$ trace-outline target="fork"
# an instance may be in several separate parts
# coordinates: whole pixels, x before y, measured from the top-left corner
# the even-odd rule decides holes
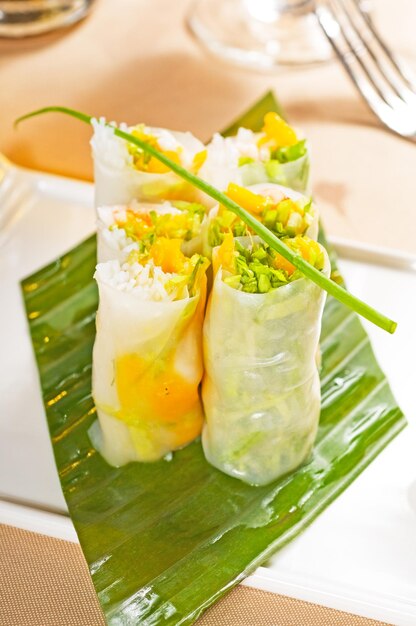
[[[368,13],[360,7],[360,0],[318,0],[315,5],[315,14],[331,46],[368,106],[388,129],[407,139],[416,141],[416,88],[409,72],[395,56],[376,30]]]

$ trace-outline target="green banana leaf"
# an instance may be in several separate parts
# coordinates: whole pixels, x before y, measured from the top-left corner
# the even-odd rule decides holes
[[[297,535],[351,483],[405,425],[405,419],[374,356],[368,337],[356,315],[333,298],[329,298],[325,307],[321,340],[322,360],[322,410],[318,436],[312,461],[285,479],[263,487],[251,487],[216,470],[205,461],[199,441],[174,454],[172,461],[149,464],[134,463],[118,469],[108,466],[91,445],[87,432],[96,417],[91,394],[91,355],[94,338],[97,292],[93,277],[96,254],[96,242],[94,236],[22,282],[22,286],[55,458],[62,487],[107,623],[111,625],[184,625],[193,623],[201,613],[268,558],[273,553]],[[237,121],[257,130],[266,111],[279,108],[272,95],[268,95]],[[336,269],[336,257],[331,249],[334,278],[343,281]]]

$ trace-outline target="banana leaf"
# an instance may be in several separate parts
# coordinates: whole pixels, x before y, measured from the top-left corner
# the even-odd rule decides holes
[[[148,464],[133,463],[118,469],[109,466],[93,448],[88,436],[88,430],[96,417],[91,394],[91,360],[98,292],[92,277],[96,261],[96,240],[92,237],[22,282],[22,287],[55,458],[62,487],[107,623],[113,626],[141,624],[145,626],[191,624],[211,605],[276,551],[306,528],[365,468],[402,429],[406,421],[375,358],[367,335],[357,316],[333,298],[329,298],[325,307],[321,340],[322,360],[322,409],[318,436],[311,461],[291,475],[264,487],[251,487],[216,470],[205,461],[199,440],[173,455],[173,460]],[[230,128],[230,133],[241,123],[258,131],[265,111],[280,110],[271,93],[267,95]],[[330,249],[334,279],[341,281],[334,252]]]

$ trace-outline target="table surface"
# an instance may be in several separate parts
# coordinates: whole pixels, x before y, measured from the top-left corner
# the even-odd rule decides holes
[[[215,130],[225,126],[270,88],[275,91],[293,123],[303,129],[313,146],[313,191],[321,209],[327,230],[331,235],[411,252],[416,252],[413,196],[415,191],[416,151],[413,145],[382,130],[369,112],[336,62],[314,67],[292,70],[283,69],[274,74],[265,75],[226,66],[205,55],[185,30],[184,17],[189,7],[189,0],[122,0],[96,0],[90,18],[69,30],[19,42],[0,40],[0,151],[19,165],[90,180],[92,172],[88,143],[89,129],[58,115],[30,121],[15,131],[12,125],[14,118],[30,110],[50,104],[66,105],[97,115],[130,123],[144,121],[148,124],[190,130],[206,141]],[[282,600],[255,590],[234,591],[218,608],[214,606],[206,624],[267,624],[280,623],[305,624],[294,604],[285,610]],[[374,3],[374,19],[391,44],[416,68],[416,49],[414,45],[414,27],[416,12],[415,0],[379,1]],[[14,607],[26,605],[13,584],[31,564],[23,556],[28,538],[20,534],[16,549],[20,556],[8,551],[1,563],[12,562],[17,566],[8,577],[8,604]],[[46,624],[40,614],[30,610],[18,624]],[[326,623],[377,623],[364,620],[357,622],[332,614],[326,616]],[[82,560],[70,570],[75,581],[82,566]],[[283,621],[284,610],[291,611],[293,621]],[[79,624],[95,623],[84,620],[80,601]],[[29,579],[41,586],[44,578],[40,575]],[[68,613],[68,621],[59,623],[77,623]],[[255,616],[260,602],[263,614]],[[323,623],[323,615],[316,617],[316,623]],[[238,610],[243,604],[249,613]]]

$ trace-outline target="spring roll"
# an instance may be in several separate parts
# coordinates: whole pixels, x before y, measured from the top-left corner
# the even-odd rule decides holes
[[[316,435],[320,412],[320,383],[315,358],[319,339],[325,292],[295,269],[293,265],[272,250],[258,238],[233,239],[232,234],[227,234],[221,246],[215,249],[213,258],[215,277],[204,324],[204,355],[205,371],[202,394],[206,420],[202,437],[204,453],[208,461],[223,472],[253,485],[266,484],[300,466],[310,455]],[[328,277],[330,269],[328,255],[322,246],[309,238],[297,236],[284,242]]]
[[[137,147],[114,135],[112,129],[105,125],[105,121],[102,117],[100,120],[93,120],[94,133],[91,142],[94,165],[95,189],[95,206],[122,204],[128,204],[133,198],[140,201],[157,202],[164,200],[176,200],[197,201],[201,195],[198,190],[180,178],[154,157],[150,157]],[[179,132],[156,128],[151,128],[142,124],[130,128],[124,124],[120,128],[151,144],[173,160],[193,173],[197,173],[206,157],[206,151],[202,143],[189,132]]]
[[[316,240],[318,236],[319,222],[318,209],[311,199],[293,190],[283,186],[269,183],[264,183],[245,188],[231,182],[225,194],[248,211],[280,238],[304,235]],[[240,237],[252,234],[251,230],[238,216],[221,205],[217,205],[210,210],[203,231],[203,254],[211,259],[213,248],[221,244],[226,233],[230,233],[235,237]]]
[[[271,112],[265,115],[263,129],[259,134],[245,128],[240,128],[235,136],[226,138],[216,133],[207,147],[207,157],[200,171],[200,175],[212,184],[222,190],[226,189],[230,182],[245,186],[266,182],[270,182],[280,184],[303,193],[309,193],[309,175],[310,167],[309,148],[306,139],[300,139],[294,129],[290,126],[276,113]]]
[[[158,460],[193,441],[201,433],[203,414],[198,389],[203,374],[202,353],[202,327],[206,293],[206,260],[198,254],[186,259],[180,249],[181,241],[159,238],[145,257],[134,251],[123,265],[117,259],[97,265],[95,276],[99,291],[99,305],[96,324],[97,332],[93,352],[93,396],[97,410],[99,425],[95,423],[90,432],[92,442],[109,464],[120,466],[132,461],[149,462]]]
[[[116,259],[122,263],[134,249],[143,253],[160,237],[182,240],[181,248],[183,253],[190,257],[194,254],[202,252],[202,227],[206,217],[206,210],[204,206],[198,203],[191,203],[183,201],[174,201],[157,204],[139,203],[133,200],[129,205],[104,206],[97,208],[98,217],[97,226],[97,259],[99,263]]]

